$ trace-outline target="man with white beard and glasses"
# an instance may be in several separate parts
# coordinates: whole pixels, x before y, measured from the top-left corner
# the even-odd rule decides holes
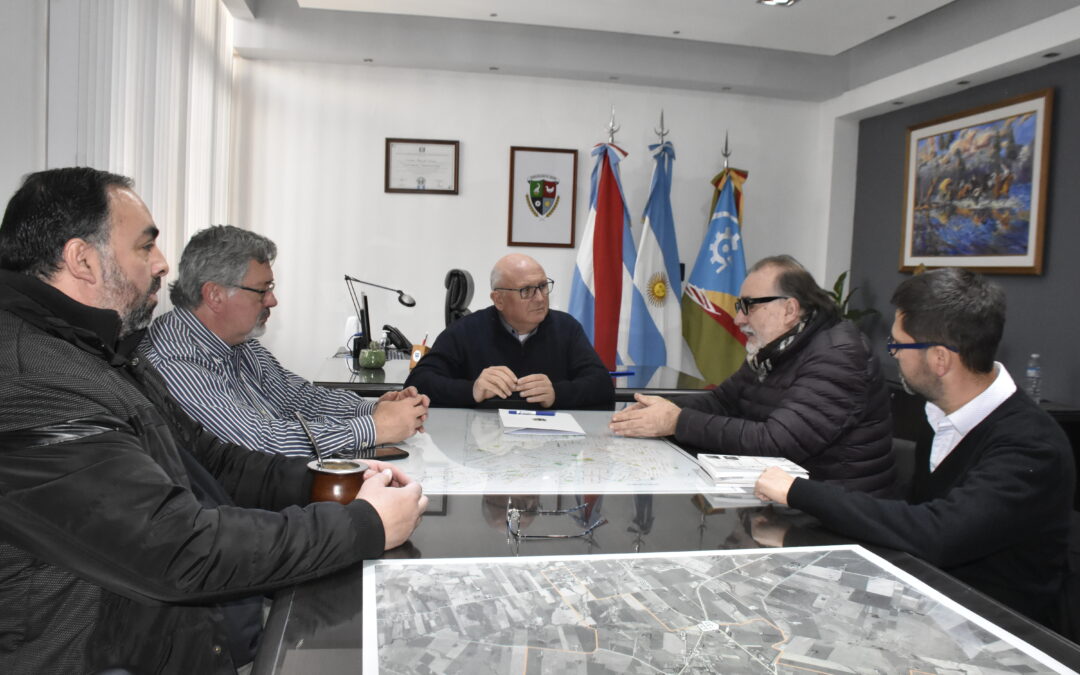
[[[949,268],[922,273],[901,283],[894,293],[895,316],[887,346],[909,390],[926,398],[927,429],[916,449],[914,480],[906,501],[851,494],[813,480],[797,479],[773,466],[758,478],[755,491],[761,499],[789,505],[817,518],[827,528],[856,539],[912,553],[1005,604],[1049,626],[1055,628],[1058,599],[1066,573],[1066,555],[1075,480],[1074,460],[1068,439],[1057,423],[1016,385],[1002,364],[994,359],[1005,325],[1005,295],[1001,288],[968,270]]]
[[[385,394],[377,401],[364,400],[351,391],[316,386],[284,368],[256,338],[263,334],[272,308],[277,305],[272,265],[277,252],[275,244],[264,236],[232,226],[213,226],[196,233],[186,246],[180,260],[178,280],[170,286],[170,296],[175,308],[157,319],[147,332],[142,348],[186,412],[220,437],[261,452],[310,457],[312,445],[295,412],[309,418],[308,426],[324,455],[337,454],[352,455],[373,445],[398,442],[416,433],[427,416],[428,399],[411,388]]]
[[[893,495],[896,472],[892,453],[889,399],[879,364],[863,334],[849,321],[841,320],[835,302],[793,257],[782,255],[761,259],[749,271],[736,302],[735,323],[746,336],[747,359],[738,371],[712,391],[668,399],[636,394],[637,402],[614,415],[609,426],[617,435],[647,437],[674,435],[677,442],[692,449],[726,454],[785,457],[806,469],[811,478],[851,490],[880,495]]]

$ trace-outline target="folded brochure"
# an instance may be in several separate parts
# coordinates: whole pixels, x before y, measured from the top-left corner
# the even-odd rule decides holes
[[[584,431],[580,425],[570,413],[549,411],[532,410],[500,409],[498,414],[505,434],[575,435],[585,435]]]
[[[702,454],[697,455],[698,463],[711,478],[718,484],[753,484],[763,471],[770,466],[776,466],[794,476],[806,478],[808,474],[806,470],[786,458],[713,454]]]

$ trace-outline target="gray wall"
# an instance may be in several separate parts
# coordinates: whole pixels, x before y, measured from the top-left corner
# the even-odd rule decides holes
[[[991,278],[1006,290],[1008,301],[1007,325],[998,357],[1020,384],[1029,353],[1040,352],[1043,364],[1043,398],[1080,406],[1080,231],[1080,57],[1072,57],[1019,75],[968,88],[959,93],[860,122],[851,278],[860,289],[852,301],[855,307],[872,306],[882,313],[881,320],[864,325],[884,355],[883,343],[894,312],[888,301],[894,287],[908,275],[897,271],[902,232],[906,130],[909,126],[1048,87],[1054,89],[1043,274],[1039,276],[995,275]],[[884,359],[890,376],[895,376],[896,368],[892,359]]]

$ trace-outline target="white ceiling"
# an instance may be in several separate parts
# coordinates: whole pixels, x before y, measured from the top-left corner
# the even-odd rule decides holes
[[[753,0],[557,0],[530,3],[520,0],[296,0],[301,7],[307,8],[473,20],[634,34],[786,50],[829,56],[838,54],[951,2],[947,0],[804,0],[791,7],[771,7],[758,4]]]

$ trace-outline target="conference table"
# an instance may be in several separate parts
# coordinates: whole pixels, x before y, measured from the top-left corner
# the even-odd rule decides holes
[[[857,543],[824,530],[808,515],[741,495],[711,495],[713,485],[685,452],[664,439],[623,439],[612,436],[606,426],[610,411],[572,411],[586,433],[585,437],[520,437],[500,433],[497,410],[439,409],[431,411],[424,436],[402,444],[411,454],[401,462],[402,469],[421,478],[431,503],[407,544],[383,554],[386,560],[403,559],[420,563],[451,558],[519,559],[541,556],[584,556],[594,554],[652,554],[741,550],[791,552],[794,546],[822,546]],[[365,653],[363,600],[366,569],[358,566],[326,578],[276,593],[256,659],[254,672],[281,675],[322,672],[361,673]],[[907,554],[866,545],[870,551],[961,606],[1031,645],[1068,668],[1080,669],[1080,646],[1030,621],[935,568]],[[578,462],[567,462],[576,451]]]

